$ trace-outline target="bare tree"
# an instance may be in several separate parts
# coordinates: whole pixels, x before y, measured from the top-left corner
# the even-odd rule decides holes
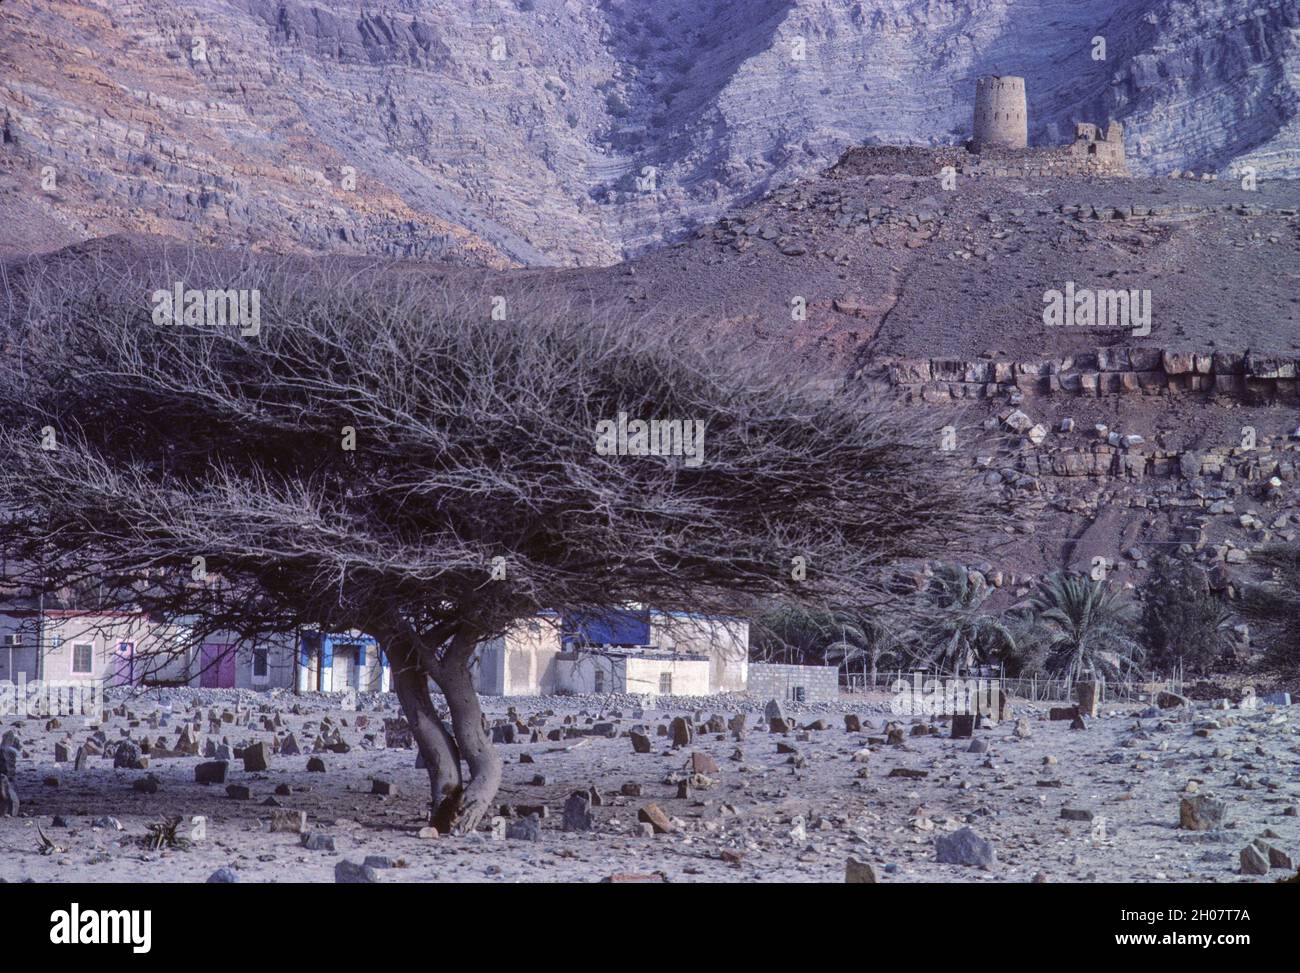
[[[11,582],[35,591],[93,582],[102,604],[130,607],[160,620],[186,618],[194,635],[225,629],[249,638],[309,627],[370,633],[391,660],[394,686],[429,772],[433,822],[442,830],[474,830],[498,790],[502,764],[487,735],[469,664],[479,643],[540,609],[595,612],[636,601],[671,610],[742,612],[764,598],[799,604],[862,602],[891,564],[946,549],[994,517],[969,479],[943,460],[928,429],[912,435],[882,409],[845,392],[835,396],[790,374],[785,365],[738,353],[693,324],[649,327],[535,289],[498,300],[490,277],[453,286],[401,268],[243,257],[177,248],[115,262],[95,254],[11,265],[5,276],[0,365],[0,544]],[[598,423],[629,417],[704,423],[701,456],[621,455],[596,448]],[[177,287],[259,295],[260,328],[240,327],[198,314],[181,325],[158,319],[159,293]],[[431,702],[429,677],[446,695],[450,727]]]

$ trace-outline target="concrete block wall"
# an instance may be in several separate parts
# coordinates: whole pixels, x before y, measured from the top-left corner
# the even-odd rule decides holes
[[[760,663],[751,662],[748,668],[748,692],[752,696],[764,699],[773,698],[783,701],[793,701],[796,697],[795,689],[803,687],[805,702],[835,702],[839,695],[839,677],[838,668],[833,666],[807,666]]]

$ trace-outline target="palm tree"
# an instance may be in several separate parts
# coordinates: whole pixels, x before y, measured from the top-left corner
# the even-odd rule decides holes
[[[757,618],[751,637],[752,656],[763,661],[798,664],[814,664],[821,659],[827,645],[833,641],[839,631],[836,616],[831,611],[811,609],[799,606],[781,606]]]
[[[1049,576],[1042,581],[1029,606],[1039,637],[1044,641],[1048,669],[1057,676],[1074,681],[1092,675],[1117,679],[1139,667],[1144,652],[1132,635],[1137,616],[1137,606],[1121,592],[1101,582],[1058,573]]]
[[[854,662],[863,661],[869,668],[869,685],[874,686],[879,663],[886,658],[896,658],[899,654],[899,639],[888,623],[880,618],[863,612],[845,611],[836,613],[839,625],[839,639],[825,648],[824,663],[837,665],[847,673]]]
[[[957,565],[942,565],[936,570],[924,594],[922,616],[918,623],[919,648],[914,652],[914,661],[941,674],[946,670],[954,675],[974,665],[986,663],[1015,650],[1015,639],[1009,627],[999,618],[985,611],[983,607],[991,592],[982,575]]]
[[[784,606],[762,615],[756,622],[751,637],[752,655],[756,659],[807,664],[838,665],[847,672],[849,666],[862,660],[869,666],[873,684],[879,661],[896,656],[897,638],[888,624],[866,610],[817,610],[798,607]]]

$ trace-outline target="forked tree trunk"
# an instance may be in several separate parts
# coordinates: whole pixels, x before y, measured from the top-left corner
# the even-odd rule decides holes
[[[418,749],[424,761],[430,782],[431,804],[430,821],[443,833],[450,829],[452,819],[459,805],[462,788],[460,757],[457,747],[438,714],[430,696],[427,675],[411,658],[400,660],[389,655],[392,662],[392,681]]]
[[[483,715],[466,659],[457,654],[445,660],[435,678],[447,701],[451,714],[453,730],[460,754],[468,764],[470,778],[459,795],[459,804],[451,824],[457,834],[473,832],[490,809],[502,780],[502,761],[485,728]]]

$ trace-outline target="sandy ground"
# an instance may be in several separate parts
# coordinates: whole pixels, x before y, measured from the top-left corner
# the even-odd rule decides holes
[[[397,715],[393,696],[365,698],[356,712],[344,711],[338,699],[171,690],[169,726],[151,729],[148,716],[161,710],[156,694],[128,702],[137,724],[119,715],[102,725],[109,739],[175,737],[181,714],[200,701],[207,709],[253,708],[252,726],[224,725],[224,736],[235,746],[278,736],[260,728],[262,716],[278,711],[304,748],[302,756],[274,756],[267,772],[248,773],[234,760],[227,781],[251,788],[251,800],[229,799],[223,786],[196,784],[194,770],[203,757],[152,758],[148,770],[114,770],[111,759],[95,756],[83,772],[54,761],[54,742],[71,734],[74,750],[91,732],[76,719],[47,731],[43,719],[5,717],[0,731],[15,730],[22,744],[16,783],[22,802],[20,817],[0,818],[0,878],[10,881],[198,882],[227,865],[245,882],[331,882],[336,862],[385,855],[405,865],[376,871],[381,882],[515,882],[596,881],[618,873],[660,874],[670,881],[751,882],[841,882],[849,857],[873,864],[883,882],[1115,881],[1198,882],[1271,881],[1291,874],[1276,868],[1266,877],[1241,877],[1238,854],[1249,841],[1271,830],[1270,843],[1290,854],[1300,851],[1300,746],[1296,734],[1298,707],[1216,711],[1204,704],[1139,720],[1136,708],[1106,710],[1082,732],[1047,718],[1046,707],[1017,706],[1032,735],[1020,740],[1014,720],[974,731],[988,753],[970,753],[971,742],[942,735],[907,736],[902,746],[877,742],[889,717],[884,697],[858,697],[789,714],[802,726],[821,717],[829,728],[781,735],[760,729],[762,701],[705,700],[697,710],[646,711],[640,720],[624,705],[616,738],[591,736],[548,742],[543,735],[571,715],[579,728],[594,722],[602,699],[515,700],[521,719],[549,711],[541,742],[500,745],[507,761],[500,803],[547,806],[538,841],[494,840],[489,830],[469,837],[421,837],[428,777],[414,766],[414,751],[384,748],[383,717]],[[730,715],[748,708],[744,740],[708,733],[677,751],[655,729],[674,715]],[[168,814],[207,816],[206,838],[188,849],[154,852],[137,844],[149,824]],[[937,863],[935,837],[967,825],[993,845],[998,861],[989,869]],[[1178,829],[1179,800],[1188,783],[1227,802],[1226,827],[1203,833]],[[296,833],[270,833],[268,800],[282,783],[292,790],[275,801],[308,814],[307,829],[332,836],[337,851],[307,851]],[[563,805],[573,791],[595,786],[603,796],[591,832],[562,831]],[[321,754],[327,772],[307,772],[314,726],[328,714],[352,750]],[[710,755],[719,766],[711,784],[680,800],[676,781],[694,751]],[[640,836],[636,811],[654,802],[678,823],[669,835]],[[636,755],[625,731],[642,722],[650,726],[652,753]],[[131,789],[147,773],[157,774],[162,787],[151,795]],[[395,797],[370,794],[376,775],[397,784]],[[845,732],[844,712],[863,715],[863,733]],[[1093,812],[1093,821],[1062,820],[1062,808]],[[923,780],[887,776],[895,767],[927,772]],[[59,849],[45,855],[38,851],[38,826]],[[489,719],[503,717],[506,701],[487,700]],[[797,749],[802,767],[777,749],[780,743]],[[641,797],[619,795],[627,782],[641,785]],[[369,728],[356,728],[357,715],[369,716]],[[906,731],[921,720],[899,718]]]

